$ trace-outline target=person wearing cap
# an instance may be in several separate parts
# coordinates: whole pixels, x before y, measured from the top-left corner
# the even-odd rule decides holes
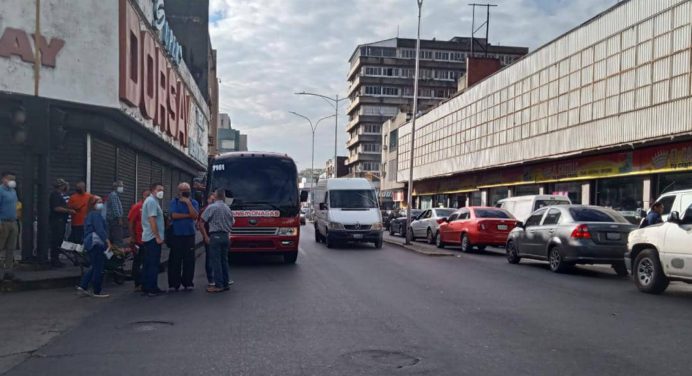
[[[50,239],[50,262],[53,267],[60,267],[65,266],[59,261],[60,249],[65,236],[66,224],[70,215],[75,214],[75,210],[69,208],[65,199],[65,195],[69,189],[69,184],[63,179],[57,179],[54,185],[54,189],[51,193],[49,198],[50,212],[49,217]]]

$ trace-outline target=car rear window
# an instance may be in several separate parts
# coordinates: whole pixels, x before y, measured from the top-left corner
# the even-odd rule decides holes
[[[571,207],[569,210],[570,213],[575,222],[606,222],[629,223],[623,216],[613,211],[608,211],[600,209],[590,208]]]
[[[511,219],[511,216],[506,212],[502,210],[496,209],[474,209],[475,215],[478,218],[494,218]]]
[[[447,217],[451,215],[456,210],[446,209],[436,209],[436,213],[438,217]]]

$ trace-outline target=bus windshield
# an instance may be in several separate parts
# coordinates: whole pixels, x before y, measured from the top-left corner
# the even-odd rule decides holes
[[[212,174],[210,188],[214,190],[221,188],[227,190],[227,196],[234,198],[230,209],[237,210],[279,210],[282,217],[289,217],[298,215],[299,207],[299,197],[297,181],[297,170],[294,162],[289,159],[265,157],[252,158],[246,157],[214,162],[215,170]]]

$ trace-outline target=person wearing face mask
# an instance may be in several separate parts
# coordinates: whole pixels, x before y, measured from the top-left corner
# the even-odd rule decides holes
[[[82,243],[84,236],[84,223],[89,210],[89,202],[92,195],[86,191],[86,186],[85,182],[81,181],[75,185],[75,193],[71,195],[68,201],[68,208],[73,210],[75,212],[72,217],[70,240],[73,243],[83,244]]]
[[[213,275],[213,269],[212,267],[209,243],[209,239],[205,238],[204,240],[205,254],[205,270],[208,284],[207,287],[209,288],[215,286],[215,281]],[[207,205],[202,209],[198,218],[197,225],[199,231],[203,234],[209,234],[209,225],[201,219],[205,211],[210,205],[214,203],[216,197],[214,193],[210,193],[207,199]]]
[[[50,195],[49,199],[50,211],[49,219],[50,229],[50,250],[50,262],[52,267],[61,267],[65,265],[59,261],[60,248],[64,239],[67,221],[69,216],[76,212],[68,207],[64,196],[69,189],[69,184],[63,179],[57,179],[54,185],[54,190]]]
[[[149,296],[156,296],[164,292],[158,286],[158,276],[161,254],[161,247],[165,239],[164,228],[164,215],[159,203],[164,197],[164,189],[162,183],[155,183],[150,186],[151,195],[144,202],[142,208],[142,239],[145,249],[143,279],[143,287],[142,291]]]
[[[14,276],[13,272],[14,266],[14,254],[17,247],[17,241],[19,229],[17,223],[17,205],[18,199],[16,191],[16,179],[14,174],[10,172],[3,172],[1,178],[0,183],[0,254],[4,254],[4,272],[3,279],[8,280],[14,280]]]
[[[107,224],[101,213],[104,207],[103,200],[98,196],[91,196],[88,205],[89,211],[84,223],[84,237],[83,244],[89,256],[90,262],[90,268],[83,276],[80,285],[76,288],[80,295],[102,298],[106,298],[110,296],[102,293],[102,284],[106,259],[105,251],[110,247],[110,242],[108,239],[108,233]],[[89,293],[88,288],[91,283],[93,291]]]
[[[173,238],[169,240],[171,247],[168,263],[168,282],[170,290],[178,291],[181,286],[187,291],[193,289],[193,284],[195,264],[195,238],[196,232],[195,225],[195,221],[198,217],[199,209],[199,203],[195,200],[191,198],[191,186],[187,183],[183,182],[178,185],[178,196],[170,202],[170,208],[172,232]]]
[[[113,191],[108,196],[106,204],[106,217],[109,228],[109,238],[114,245],[123,246],[123,225],[124,213],[122,203],[120,196],[124,191],[123,181],[117,181],[113,183]]]
[[[150,196],[151,192],[147,189],[142,192],[142,199],[132,206],[128,214],[128,219],[130,238],[130,244],[135,250],[132,266],[132,275],[135,286],[135,291],[141,291],[142,287],[142,268],[145,251],[142,240],[142,209],[144,201]]]

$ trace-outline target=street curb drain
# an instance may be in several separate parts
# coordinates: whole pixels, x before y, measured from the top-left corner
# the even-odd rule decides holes
[[[410,355],[400,351],[378,350],[363,350],[345,354],[344,357],[345,357],[354,363],[364,366],[372,367],[373,366],[400,369],[414,366],[420,363],[421,359]]]
[[[174,323],[170,321],[165,321],[153,320],[151,321],[139,321],[128,323],[125,327],[130,328],[137,332],[149,332],[157,330],[162,328],[174,326]]]

